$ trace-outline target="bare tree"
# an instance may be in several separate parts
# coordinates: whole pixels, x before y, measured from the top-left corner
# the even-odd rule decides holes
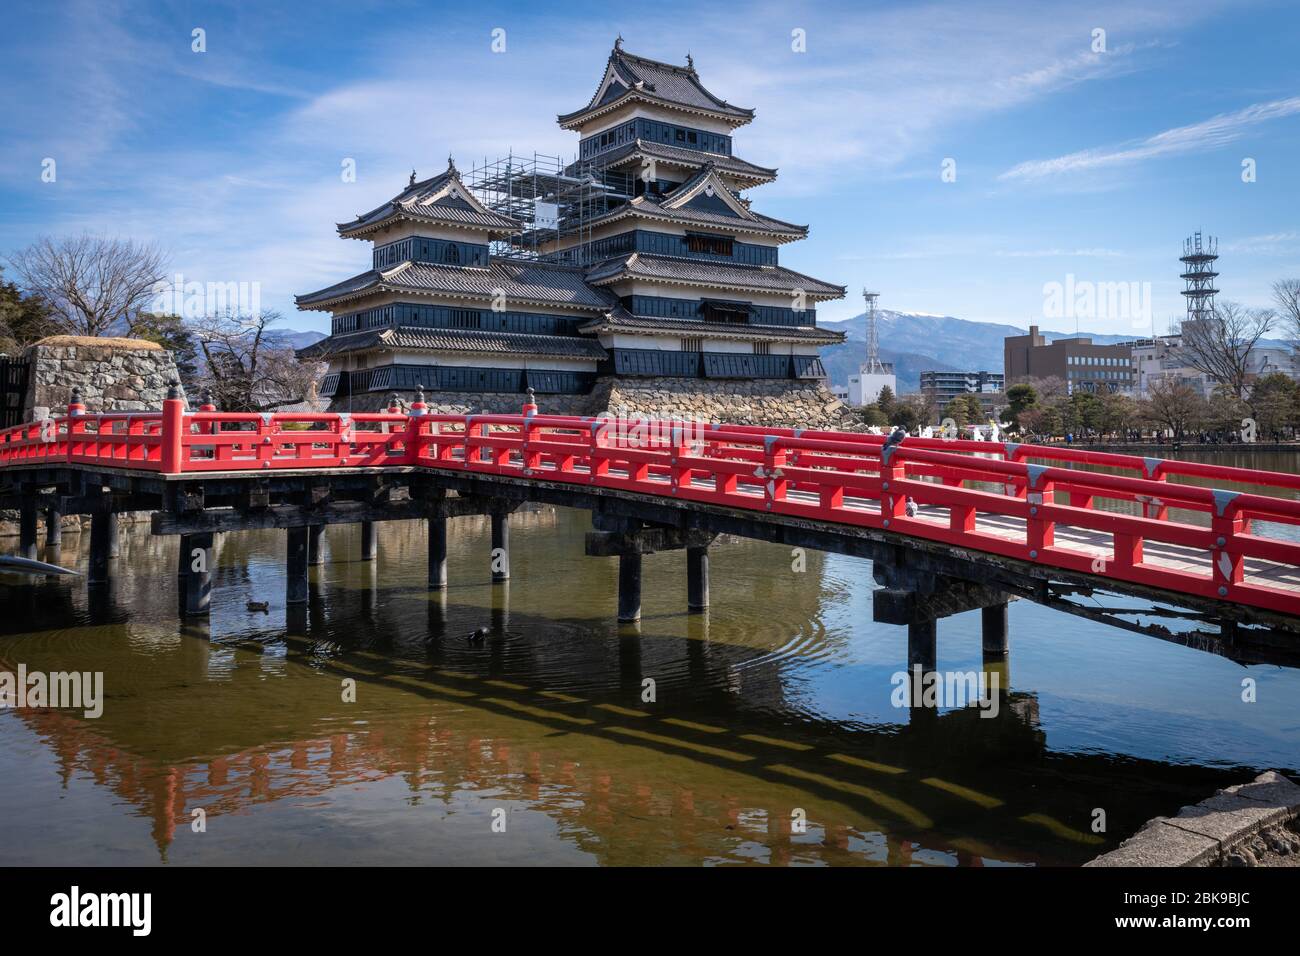
[[[1181,338],[1178,354],[1185,364],[1210,377],[1215,383],[1231,390],[1238,397],[1248,399],[1248,381],[1249,355],[1259,341],[1271,328],[1276,318],[1272,311],[1248,309],[1235,302],[1225,301],[1217,304],[1213,311],[1198,319],[1183,322],[1179,334]]]
[[[1148,397],[1140,406],[1142,416],[1159,429],[1170,431],[1175,442],[1181,442],[1188,431],[1200,425],[1206,416],[1207,406],[1206,400],[1197,391],[1174,376],[1160,376],[1152,381],[1148,390]]]
[[[1292,339],[1297,348],[1300,348],[1300,279],[1287,279],[1276,282],[1273,287],[1274,298],[1280,315],[1287,328],[1287,333]]]
[[[43,237],[8,258],[24,291],[40,297],[48,306],[52,320],[61,332],[89,336],[100,336],[117,331],[130,331],[140,313],[144,311],[167,272],[165,256],[156,245],[120,239],[111,239],[84,234],[76,237],[57,239]]]
[[[324,370],[323,363],[299,360],[290,344],[282,340],[270,327],[282,318],[275,311],[264,311],[250,316],[227,312],[194,320],[190,328],[198,342],[204,364],[197,381],[211,388],[219,408],[228,411],[262,411],[304,401],[315,394],[314,390]]]

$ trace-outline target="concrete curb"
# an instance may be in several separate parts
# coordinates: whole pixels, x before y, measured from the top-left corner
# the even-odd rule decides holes
[[[1196,805],[1183,807],[1174,818],[1158,817],[1150,821],[1116,849],[1089,861],[1085,866],[1110,867],[1193,867],[1219,865],[1232,848],[1263,830],[1300,816],[1300,787],[1276,771],[1269,771],[1257,777],[1253,782],[1224,789]]]

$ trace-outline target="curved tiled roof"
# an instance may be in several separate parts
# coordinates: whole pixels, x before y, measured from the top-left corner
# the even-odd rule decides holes
[[[647,196],[641,196],[591,220],[589,225],[602,224],[631,216],[640,216],[668,221],[718,226],[734,230],[787,237],[792,240],[807,236],[808,227],[787,222],[752,212],[749,218],[741,218],[693,208],[666,208],[661,201]]]
[[[610,308],[611,300],[606,294],[587,285],[581,270],[570,266],[524,260],[493,259],[487,268],[405,262],[387,271],[370,270],[322,290],[296,297],[297,307],[305,309],[320,308],[377,291],[418,292],[473,299],[490,299],[501,293],[508,301],[535,303],[590,310]]]
[[[632,315],[621,308],[583,324],[578,329],[586,333],[672,334],[687,337],[702,336],[751,340],[756,339],[823,344],[838,344],[845,340],[845,333],[813,326],[773,326],[753,324],[729,324],[686,319],[670,319]]]
[[[587,273],[586,281],[596,285],[608,284],[626,278],[634,278],[699,286],[718,286],[755,291],[788,292],[801,289],[812,299],[830,299],[844,297],[845,287],[824,282],[780,266],[755,266],[697,260],[637,253],[632,253],[602,262]]]
[[[714,95],[703,86],[690,58],[684,67],[627,53],[616,43],[599,86],[586,107],[557,117],[562,126],[587,114],[610,108],[628,98],[638,97],[649,102],[681,107],[694,111],[718,114],[744,124],[754,117],[754,110],[736,106]]]
[[[690,167],[699,167],[709,163],[714,164],[720,172],[753,181],[757,184],[771,181],[777,178],[777,169],[765,168],[733,156],[690,149],[643,139],[638,139],[599,155],[592,160],[608,167],[616,166],[630,159],[643,156],[669,163]]]
[[[602,360],[608,356],[595,339],[567,336],[516,333],[460,329],[441,329],[407,326],[399,326],[331,336],[298,351],[297,356],[303,359],[319,359],[338,354],[398,349],[523,355],[528,356]]]
[[[404,218],[460,226],[492,232],[513,234],[521,230],[522,224],[514,219],[497,213],[483,206],[463,184],[454,165],[450,163],[447,171],[429,179],[410,183],[405,190],[391,200],[349,222],[336,225],[339,233],[344,237],[364,235],[397,218]]]

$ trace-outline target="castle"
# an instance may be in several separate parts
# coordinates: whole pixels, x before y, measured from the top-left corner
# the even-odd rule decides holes
[[[625,52],[619,39],[595,93],[584,107],[558,117],[559,126],[580,136],[575,162],[506,159],[462,175],[453,162],[432,179],[412,180],[390,201],[337,227],[340,236],[372,243],[372,268],[328,288],[297,297],[298,308],[332,313],[331,335],[298,353],[329,364],[320,392],[334,410],[376,410],[395,392],[407,401],[420,386],[431,409],[452,412],[517,412],[529,388],[543,411],[560,414],[639,413],[822,427],[838,422],[840,405],[827,390],[818,348],[843,341],[843,335],[816,326],[816,303],[843,297],[845,288],[780,266],[779,247],[807,236],[807,228],[755,212],[743,191],[775,180],[776,172],[736,157],[731,134],[754,119],[754,112],[717,97],[703,85],[690,57],[682,67]]]

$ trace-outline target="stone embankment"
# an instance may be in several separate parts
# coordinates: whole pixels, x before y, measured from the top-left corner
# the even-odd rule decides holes
[[[747,380],[742,381],[662,378],[639,379],[606,377],[598,380],[590,394],[581,396],[540,394],[535,397],[542,413],[566,415],[597,415],[605,412],[619,416],[643,416],[752,425],[817,429],[861,430],[861,420],[856,411],[835,398],[821,381]],[[425,392],[425,400],[431,412],[445,414],[517,414],[525,398],[517,393],[471,393]],[[330,411],[377,412],[387,407],[388,393],[368,393],[332,401]],[[403,408],[415,397],[410,391],[398,394]]]
[[[1273,770],[1258,776],[1253,782],[1226,788],[1197,804],[1182,808],[1176,816],[1154,818],[1116,849],[1089,862],[1086,866],[1198,867],[1213,866],[1300,866],[1300,835],[1297,831],[1297,820],[1300,816],[1300,786]]]

